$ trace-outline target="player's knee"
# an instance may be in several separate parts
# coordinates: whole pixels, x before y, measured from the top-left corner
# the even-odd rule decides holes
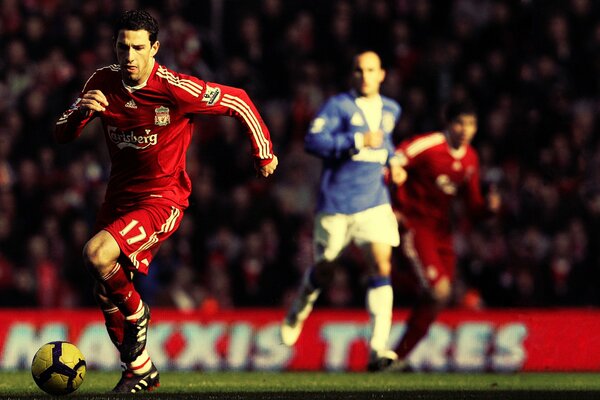
[[[84,263],[95,276],[105,276],[115,264],[116,260],[113,254],[107,248],[97,241],[91,240],[86,243],[83,252]]]

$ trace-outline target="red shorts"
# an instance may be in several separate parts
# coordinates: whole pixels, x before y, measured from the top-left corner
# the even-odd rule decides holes
[[[401,234],[401,246],[402,255],[407,259],[413,270],[420,284],[426,288],[432,288],[442,277],[446,277],[451,281],[454,276],[456,259],[453,247],[452,235],[443,233],[424,225],[411,224],[411,228]]]
[[[109,232],[117,242],[121,252],[120,262],[132,271],[147,274],[149,265],[161,244],[165,240],[179,227],[183,216],[183,210],[172,203],[161,199],[155,199],[139,203],[135,207],[123,208],[115,207],[105,203],[101,207],[96,224],[96,231],[105,230]]]

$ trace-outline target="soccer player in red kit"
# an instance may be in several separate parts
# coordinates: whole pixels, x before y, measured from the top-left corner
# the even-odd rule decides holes
[[[406,330],[395,350],[399,358],[388,365],[382,364],[380,369],[402,370],[409,367],[405,359],[423,337],[450,296],[455,267],[455,257],[450,216],[452,203],[457,196],[463,198],[472,217],[483,217],[499,210],[502,201],[497,191],[492,190],[484,197],[480,188],[478,155],[470,143],[477,131],[477,116],[473,106],[465,102],[449,103],[445,110],[446,130],[423,134],[401,142],[397,147],[391,173],[395,186],[395,208],[400,224],[402,257],[408,261],[415,273],[422,290],[420,296],[409,317]]]
[[[193,131],[192,114],[228,115],[237,118],[245,127],[251,146],[256,169],[265,178],[275,171],[278,161],[273,152],[269,132],[257,110],[244,90],[204,81],[194,77],[178,73],[158,64],[154,57],[159,49],[157,21],[144,11],[128,11],[121,16],[114,28],[114,42],[118,63],[97,70],[87,81],[79,98],[57,121],[54,137],[62,143],[74,140],[91,120],[97,117],[101,120],[112,166],[105,199],[98,216],[94,235],[86,244],[82,255],[96,281],[96,294],[111,339],[118,349],[125,367],[121,379],[112,391],[133,393],[154,388],[159,384],[158,372],[145,349],[150,315],[149,308],[141,299],[132,282],[134,273],[147,274],[149,265],[160,244],[178,228],[191,191],[191,182],[185,170],[185,159]]]

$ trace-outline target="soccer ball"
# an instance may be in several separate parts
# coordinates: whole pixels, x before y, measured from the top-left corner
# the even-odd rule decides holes
[[[52,395],[61,395],[70,393],[76,390],[82,383],[84,379],[86,371],[86,363],[82,354],[78,348],[71,343],[64,341],[55,341],[44,344],[36,353],[32,361],[31,371],[34,380],[39,387],[46,392]]]

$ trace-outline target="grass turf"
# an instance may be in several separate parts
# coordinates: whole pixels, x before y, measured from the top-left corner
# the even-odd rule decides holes
[[[140,398],[163,399],[386,399],[553,399],[600,399],[600,375],[589,373],[534,373],[500,374],[423,373],[403,374],[381,373],[377,374],[357,373],[280,372],[163,372],[161,376],[161,386],[155,391],[134,396]],[[33,381],[29,372],[1,372],[0,377],[0,399],[47,399],[52,398],[39,390]],[[80,399],[118,399],[132,396],[119,396],[107,394],[119,378],[119,372],[88,371],[85,381],[79,390],[68,396]]]

